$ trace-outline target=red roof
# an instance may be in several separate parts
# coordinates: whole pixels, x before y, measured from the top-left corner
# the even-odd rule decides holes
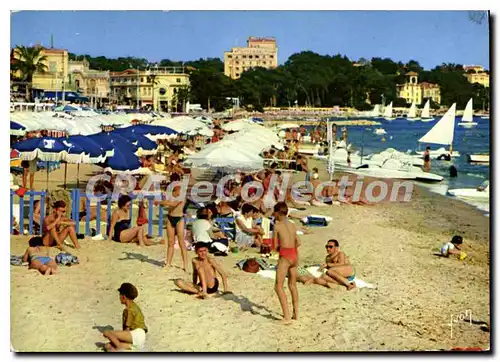
[[[133,69],[126,69],[126,70],[119,72],[110,72],[110,76],[119,76],[124,75],[137,74],[137,70]]]

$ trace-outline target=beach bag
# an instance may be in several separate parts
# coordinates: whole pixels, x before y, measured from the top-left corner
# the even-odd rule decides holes
[[[250,273],[256,273],[260,270],[260,266],[256,259],[255,258],[251,258],[246,261],[243,266],[243,271]]]
[[[55,260],[57,264],[66,265],[66,266],[70,266],[74,264],[78,264],[79,262],[78,257],[71,255],[73,254],[67,253],[60,253],[56,256]]]
[[[136,224],[137,222],[137,226],[141,226],[144,225],[148,223],[148,219],[147,219],[145,210],[144,203],[142,200],[139,204],[138,216],[137,219]]]

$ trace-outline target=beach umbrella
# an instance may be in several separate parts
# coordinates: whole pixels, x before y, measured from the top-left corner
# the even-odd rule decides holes
[[[121,144],[115,144],[114,153],[112,157],[107,158],[105,162],[101,166],[110,168],[114,171],[129,172],[131,173],[139,171],[141,167],[141,163],[138,158],[131,149]]]
[[[24,136],[26,133],[26,127],[16,122],[10,121],[10,133],[11,135],[20,136]]]
[[[101,132],[87,136],[89,138],[94,141],[98,144],[105,150],[108,157],[112,157],[114,154],[114,150],[117,145],[121,145],[129,149],[133,152],[137,152],[138,147],[125,138],[115,133],[114,134]]]
[[[67,151],[67,147],[58,139],[50,137],[46,137],[44,138],[34,138],[15,143],[12,148],[20,152],[23,160],[31,160],[38,159],[44,161],[60,161],[65,155]]]
[[[141,134],[136,133],[134,130],[120,129],[109,132],[113,135],[118,135],[126,139],[138,147],[137,151],[139,155],[152,155],[157,153],[158,149],[158,145],[153,141]]]
[[[152,140],[163,139],[167,139],[175,136],[178,132],[168,127],[155,125],[150,125],[142,124],[140,125],[130,126],[122,128],[116,130],[118,133],[132,131],[138,134],[144,135]]]
[[[208,148],[194,155],[187,157],[186,161],[190,163],[195,167],[207,167],[211,168],[216,167],[227,169],[237,169],[251,171],[263,169],[263,159],[257,155],[248,152],[242,149],[236,148],[228,149],[224,147],[211,147],[213,148]]]

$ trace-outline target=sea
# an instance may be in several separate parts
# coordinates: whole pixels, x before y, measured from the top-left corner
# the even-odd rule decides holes
[[[431,184],[418,182],[419,184],[433,192],[450,197],[454,197],[447,193],[447,189],[476,188],[490,177],[490,165],[478,164],[472,164],[467,161],[467,155],[481,153],[490,154],[490,119],[484,119],[475,116],[473,121],[479,123],[471,128],[464,128],[457,125],[462,119],[457,116],[455,124],[453,150],[460,153],[459,157],[452,158],[452,161],[444,161],[432,160],[432,173],[438,174],[444,177],[443,182]],[[352,148],[361,151],[366,155],[383,151],[388,148],[393,148],[402,152],[410,151],[413,155],[416,151],[423,151],[427,145],[434,150],[446,146],[419,144],[418,140],[424,135],[439,121],[440,117],[436,117],[434,121],[429,122],[415,121],[409,121],[403,117],[390,121],[375,119],[382,124],[378,126],[348,126],[348,143],[352,144]],[[460,199],[486,212],[486,216],[489,216],[489,202]],[[455,178],[450,178],[449,168],[452,164],[456,167],[459,175]],[[374,134],[375,128],[382,128],[388,133],[382,136]],[[337,137],[341,136],[341,125],[337,129]],[[342,119],[334,117],[333,121]]]

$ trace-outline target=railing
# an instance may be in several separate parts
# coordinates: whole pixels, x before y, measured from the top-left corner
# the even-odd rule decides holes
[[[40,233],[43,226],[43,220],[46,214],[46,201],[47,193],[44,191],[30,191],[25,193],[23,197],[19,197],[14,191],[11,191],[10,198],[10,234],[14,235],[14,218],[16,218],[19,224],[19,233],[22,235],[25,229],[25,219],[28,218],[28,235],[35,235],[34,224],[34,204],[36,197],[40,197]],[[74,189],[70,191],[71,205],[66,205],[71,207],[71,219],[75,221],[75,232],[80,235],[81,221],[79,216],[80,210],[80,202],[81,198],[85,198],[86,203],[83,235],[91,236],[91,199],[85,193],[78,189]],[[145,195],[141,201],[131,193],[132,202],[147,203],[148,235],[154,236],[153,225],[156,220],[158,224],[157,236],[162,237],[164,232],[164,215],[165,211],[163,207],[157,206],[157,212],[155,216],[154,195]],[[98,201],[96,207],[96,215],[95,219],[96,227],[96,234],[106,234],[111,219],[113,196],[109,196],[100,201],[106,201],[106,215],[105,230],[101,231],[101,215],[102,213],[101,206],[105,206]],[[234,218],[218,218],[214,220],[223,226],[228,224],[234,222]],[[15,202],[15,198],[19,198],[19,215],[15,215]],[[25,214],[26,200],[27,196],[29,198],[28,205],[28,212]],[[185,222],[192,222],[197,219],[185,217]],[[133,209],[131,204],[130,210],[130,218],[132,221],[133,213]]]

